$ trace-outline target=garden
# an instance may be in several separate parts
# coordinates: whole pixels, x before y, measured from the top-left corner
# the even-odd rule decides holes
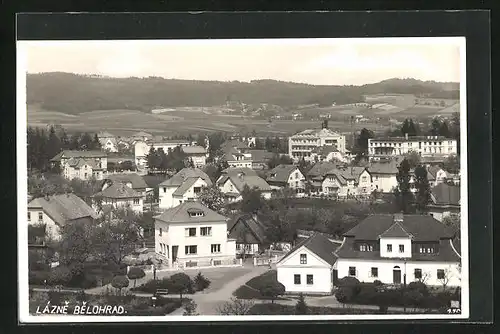
[[[241,299],[252,299],[271,300],[272,304],[276,300],[285,300],[287,299],[279,296],[285,295],[285,288],[282,284],[278,282],[277,278],[277,274],[276,270],[270,270],[262,274],[251,279],[243,285],[238,288],[233,294],[236,298]]]

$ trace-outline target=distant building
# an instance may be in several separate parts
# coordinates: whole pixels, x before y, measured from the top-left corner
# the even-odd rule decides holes
[[[226,142],[222,146],[222,150],[224,153],[224,159],[228,162],[229,167],[234,168],[252,168],[253,161],[252,159],[252,155],[249,151],[249,148],[247,144],[241,141],[237,140],[231,140]]]
[[[125,183],[115,182],[110,185],[102,188],[104,189],[93,196],[95,209],[99,211],[101,207],[109,206],[114,209],[129,208],[135,212],[140,213],[144,212],[144,201],[145,197],[144,194],[133,189],[131,183]]]
[[[100,151],[86,151],[64,150],[49,161],[54,164],[59,164],[61,173],[65,178],[70,180],[76,178],[86,180],[93,177],[99,180],[103,179],[103,175],[107,170],[107,153]]]
[[[184,146],[183,145],[182,150],[187,156],[187,157],[193,161],[194,167],[199,168],[203,168],[206,164],[206,159],[208,154],[206,149],[202,146]]]
[[[251,168],[255,170],[263,170],[268,169],[268,162],[274,157],[274,153],[270,152],[266,150],[260,150],[252,149],[247,152],[250,153],[252,160],[252,166]]]
[[[460,203],[461,201],[460,186],[456,185],[450,185],[445,183],[441,183],[431,188],[431,202],[428,206],[429,214],[437,220],[440,221],[449,216],[456,215],[460,215]]]
[[[105,177],[103,181],[101,190],[104,190],[113,184],[120,183],[124,184],[128,186],[139,193],[143,194],[144,198],[148,192],[152,190],[152,189],[148,187],[142,176],[135,173],[122,173],[120,174],[110,174]]]
[[[229,168],[224,170],[216,183],[220,190],[226,197],[229,202],[236,202],[242,199],[241,194],[246,185],[251,189],[256,188],[260,191],[262,196],[267,199],[271,198],[272,190],[268,183],[263,179],[257,175],[255,171],[249,168]]]
[[[345,136],[337,132],[335,132],[327,128],[327,123],[325,120],[321,129],[315,129],[305,130],[289,137],[289,153],[290,157],[297,161],[301,160],[303,157],[305,161],[314,161],[314,150],[320,147],[327,146],[331,146],[337,149],[339,152],[344,153],[346,148],[345,140]]]
[[[204,189],[202,188],[212,186],[212,182],[207,174],[197,168],[184,168],[169,179],[164,181],[158,185],[159,189],[159,209],[168,209],[188,201],[196,201],[199,193]]]
[[[135,164],[140,168],[146,167],[147,163],[147,156],[151,148],[154,148],[155,150],[162,149],[167,155],[169,150],[173,150],[177,147],[184,147],[191,146],[192,142],[188,140],[154,140],[156,141],[148,140],[136,140],[134,146]]]
[[[241,255],[248,256],[256,255],[262,252],[267,248],[266,237],[266,233],[267,227],[260,221],[256,215],[244,214],[236,217],[228,222],[228,229],[229,237],[236,240],[236,253]]]
[[[394,188],[398,186],[397,177],[398,172],[398,168],[399,162],[393,160],[386,161],[372,162],[367,166],[367,170],[371,176],[372,186],[372,190],[385,193],[391,193]]]
[[[137,141],[141,140],[142,141],[148,141],[153,139],[153,135],[152,134],[141,131],[132,135],[131,138],[132,140]]]
[[[118,152],[117,141],[116,137],[108,132],[101,132],[97,134],[100,145],[101,145],[101,149],[107,152]]]
[[[75,222],[85,224],[90,223],[97,218],[97,214],[93,208],[80,198],[72,193],[42,197],[34,199],[28,203],[28,207],[27,220],[29,225],[45,225],[45,231],[47,236],[54,239],[60,239],[60,228],[69,223]]]
[[[289,188],[299,193],[303,193],[305,189],[305,177],[296,165],[286,165],[282,164],[277,166],[268,172],[266,176],[266,182],[270,185],[272,189],[276,189]]]
[[[445,158],[453,154],[457,154],[457,140],[438,136],[420,136],[410,137],[407,135],[404,137],[389,137],[368,139],[368,151],[370,159],[374,160],[387,157],[396,156],[401,156],[411,152],[415,152],[423,158]]]
[[[160,215],[155,217],[155,251],[157,255],[165,260],[169,267],[174,268],[198,267],[236,264],[236,240],[229,238],[228,233],[227,218],[197,202],[185,202],[175,207],[168,209]]]

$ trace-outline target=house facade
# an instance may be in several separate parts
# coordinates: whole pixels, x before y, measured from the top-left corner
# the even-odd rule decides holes
[[[416,281],[421,281],[428,285],[437,286],[445,284],[450,287],[460,286],[460,255],[452,244],[456,233],[428,215],[371,215],[345,234],[343,243],[335,252],[337,259],[335,266],[339,278],[348,277],[354,277],[363,282],[373,282],[377,280],[387,284],[399,285]]]
[[[155,251],[169,266],[178,268],[236,264],[236,240],[228,238],[227,218],[209,209],[198,202],[184,202],[177,206],[166,210],[160,215],[155,217]]]
[[[287,253],[276,265],[277,271],[277,280],[285,286],[285,291],[289,294],[312,294],[327,295],[332,293],[336,276],[334,269],[334,265],[336,260],[335,251],[338,246],[319,233],[317,233],[298,244]]]
[[[101,132],[97,135],[100,145],[101,145],[101,149],[107,152],[118,152],[118,148],[117,141],[116,137],[108,132]]]
[[[345,136],[339,133],[333,131],[327,128],[324,122],[321,129],[308,129],[289,137],[289,156],[297,162],[303,158],[306,161],[313,161],[317,150],[325,146],[330,146],[342,153],[344,153],[346,148],[345,140]]]
[[[266,177],[266,181],[272,189],[276,189],[289,188],[293,190],[298,193],[303,193],[305,189],[305,177],[297,166],[293,165],[282,165],[277,166],[268,172]]]
[[[322,190],[322,194],[335,197],[344,198],[362,196],[369,196],[371,193],[371,177],[367,170],[363,167],[337,167],[325,173],[325,176],[321,184]]]
[[[159,208],[163,210],[171,208],[188,201],[193,201],[197,200],[199,194],[203,188],[212,186],[212,183],[208,175],[198,168],[184,168],[171,178],[159,184]]]
[[[208,155],[208,154],[207,150],[203,147],[194,145],[196,146],[184,146],[183,145],[182,150],[187,156],[187,157],[193,161],[194,167],[199,168],[203,168],[206,164],[206,159]]]
[[[53,164],[58,164],[60,168],[62,176],[69,180],[76,178],[86,180],[91,178],[102,179],[107,170],[107,153],[100,151],[87,151],[63,150],[49,161]]]
[[[236,217],[230,221],[228,231],[229,238],[236,240],[236,254],[244,257],[257,255],[264,251],[267,247],[266,242],[266,226],[260,221],[256,215],[245,214]]]
[[[110,206],[116,209],[123,208],[129,208],[138,213],[143,213],[144,209],[144,201],[145,197],[143,193],[135,191],[130,183],[125,184],[125,183],[116,182],[108,186],[104,187],[104,189],[93,196],[95,211],[101,211],[101,207],[106,206]]]
[[[34,199],[28,203],[27,222],[31,225],[45,225],[45,229],[47,236],[56,240],[60,238],[60,228],[71,222],[86,223],[90,223],[97,218],[97,214],[93,208],[80,198],[72,193],[42,197]]]
[[[252,189],[256,188],[261,192],[261,196],[266,199],[270,199],[272,195],[272,190],[269,184],[265,180],[258,176],[254,170],[247,168],[229,168],[225,170],[219,178],[216,183],[220,190],[226,197],[229,202],[236,202],[241,200],[242,198],[241,194],[246,185],[247,186]]]
[[[367,166],[367,170],[371,177],[372,186],[372,190],[374,190],[385,193],[391,193],[394,188],[398,186],[397,178],[398,170],[398,165],[397,161],[392,160],[385,162],[381,161],[377,162],[372,162]]]
[[[222,150],[224,153],[224,158],[227,162],[230,168],[247,168],[251,169],[253,166],[252,154],[249,152],[250,150],[247,144],[238,140],[231,140],[226,142],[222,146]]]
[[[457,141],[454,139],[447,138],[440,136],[419,136],[409,137],[406,133],[405,137],[385,137],[368,139],[368,152],[370,159],[376,160],[378,159],[397,156],[402,156],[413,151],[415,152],[424,158],[445,158],[453,154],[457,154]]]

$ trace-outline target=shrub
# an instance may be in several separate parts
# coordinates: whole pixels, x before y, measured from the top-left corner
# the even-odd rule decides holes
[[[121,292],[121,289],[125,288],[129,286],[129,279],[125,276],[116,276],[112,279],[111,284],[112,286],[117,289]]]
[[[246,285],[242,285],[236,290],[233,293],[234,296],[239,299],[258,299],[262,297],[260,292]]]
[[[338,280],[338,281],[337,285],[340,286],[350,286],[348,287],[356,286],[360,284],[360,281],[354,277],[347,276]]]
[[[185,316],[189,316],[200,315],[196,312],[197,306],[197,305],[194,301],[190,300],[188,300],[184,305],[184,311],[183,315]]]
[[[199,272],[195,278],[194,280],[194,284],[196,289],[196,291],[202,291],[209,287],[211,282]]]
[[[47,283],[52,286],[58,285],[62,285],[64,286],[68,284],[73,277],[71,270],[68,267],[60,266],[51,270],[48,278]]]
[[[180,299],[182,302],[182,295],[188,293],[186,294],[194,293],[194,284],[190,277],[184,273],[177,273],[173,275],[166,281],[168,290],[173,293],[177,293],[180,295]]]
[[[340,303],[345,304],[352,300],[352,296],[353,298],[352,288],[348,287],[341,287],[336,290],[335,295],[336,298]]]
[[[246,285],[253,288],[259,291],[262,287],[270,285],[278,282],[277,278],[277,274],[276,270],[270,270],[260,275],[255,277],[246,282]]]
[[[271,302],[274,303],[274,300],[279,296],[283,295],[285,292],[285,287],[282,283],[276,282],[272,282],[267,285],[263,286],[259,289],[260,294],[264,297],[271,299]]]
[[[375,280],[373,283],[374,286],[379,287],[385,285],[379,280]]]
[[[299,296],[299,298],[296,305],[295,306],[295,313],[299,315],[304,315],[308,313],[308,307],[305,301],[304,295],[301,293]]]
[[[131,267],[127,275],[128,278],[134,280],[134,288],[136,285],[136,280],[141,278],[145,277],[145,273],[144,270],[138,267]]]
[[[29,274],[29,284],[32,285],[45,285],[45,280],[49,285],[49,272],[45,271],[30,271]]]
[[[408,289],[417,291],[423,295],[423,296],[427,296],[429,294],[428,287],[422,282],[415,281],[408,284]]]

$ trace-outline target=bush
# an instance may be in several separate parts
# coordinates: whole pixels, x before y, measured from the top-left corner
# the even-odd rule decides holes
[[[349,303],[353,297],[353,289],[350,287],[345,286],[338,288],[335,293],[335,296],[338,301],[343,304]]]
[[[54,290],[50,290],[49,292],[48,290],[48,299],[52,305],[60,305],[64,300],[64,294],[65,293]]]
[[[417,291],[423,295],[424,296],[428,296],[429,294],[428,287],[422,282],[415,281],[408,284],[408,289],[411,290]]]
[[[262,286],[259,290],[260,294],[264,297],[270,298],[273,304],[274,300],[279,296],[283,295],[285,292],[285,287],[282,283],[276,282],[272,282],[267,285]]]
[[[242,285],[236,290],[233,293],[234,296],[239,299],[258,299],[262,298],[261,293],[257,290],[253,289],[246,285]]]
[[[304,295],[301,293],[299,296],[299,298],[296,305],[295,306],[295,313],[299,315],[304,315],[308,313],[308,307],[305,301]]]
[[[73,277],[73,275],[71,271],[68,267],[60,266],[53,269],[49,272],[49,276],[47,282],[50,286],[61,285],[66,286],[71,280]]]
[[[342,287],[345,286],[353,287],[354,286],[358,286],[360,283],[360,281],[354,277],[347,276],[338,280],[338,281],[337,285]]]
[[[132,280],[134,280],[134,288],[136,285],[136,280],[141,278],[145,277],[145,273],[144,270],[138,267],[131,267],[128,272],[127,277]]]
[[[176,273],[166,280],[167,288],[170,292],[179,294],[182,302],[182,294],[191,294],[195,292],[194,287],[194,283],[188,275],[184,273]]]
[[[255,277],[246,282],[246,285],[253,288],[257,290],[259,290],[264,287],[267,286],[277,283],[278,283],[276,270],[270,270],[260,275]]]
[[[129,286],[129,279],[125,276],[116,276],[112,279],[111,284],[112,286],[117,289],[121,291],[121,289],[125,288]]]
[[[379,280],[375,280],[373,283],[374,286],[379,287],[383,286],[384,284]]]
[[[209,287],[211,282],[199,272],[195,278],[194,281],[194,283],[196,291],[202,291]]]

